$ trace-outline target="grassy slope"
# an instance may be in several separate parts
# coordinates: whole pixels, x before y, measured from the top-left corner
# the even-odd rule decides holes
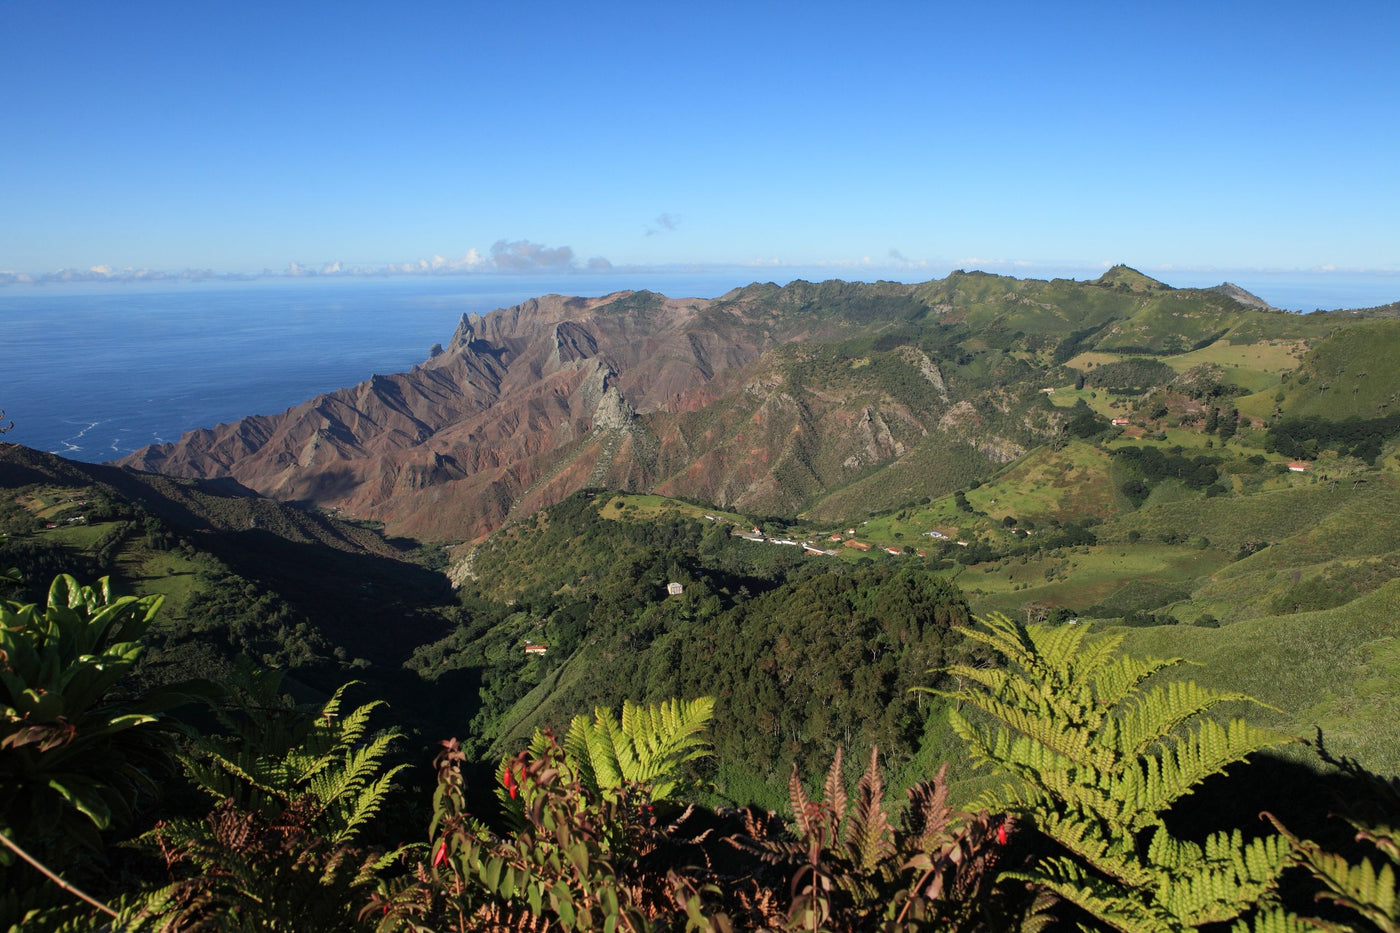
[[[1155,503],[1151,500],[1139,510],[1106,522],[1100,535],[1121,539],[1136,529],[1143,537],[1156,537],[1171,533],[1204,536],[1217,546],[1235,549],[1248,542],[1277,540],[1302,532],[1335,510],[1339,502],[1338,492],[1308,478],[1297,479],[1297,484],[1241,497],[1221,497],[1209,500],[1193,497],[1180,501]]]
[[[1324,611],[1258,618],[1217,629],[1175,626],[1125,630],[1124,650],[1134,653],[1184,657],[1200,665],[1177,673],[1222,689],[1238,690],[1276,708],[1252,714],[1284,731],[1306,737],[1319,725],[1333,751],[1356,756],[1368,766],[1389,774],[1400,771],[1400,745],[1393,726],[1400,717],[1400,640],[1400,581],[1394,581],[1346,606]]]
[[[1067,549],[1041,557],[1016,558],[967,568],[956,579],[978,612],[1000,611],[1015,615],[1027,602],[1082,609],[1104,603],[1126,612],[1134,608],[1160,608],[1190,595],[1193,582],[1227,564],[1229,556],[1218,550],[1150,543],[1117,544]]]
[[[1058,450],[1042,447],[1032,451],[995,479],[968,493],[967,498],[973,507],[999,520],[1009,516],[1041,522],[1054,518],[1065,520],[1081,520],[1091,516],[1105,519],[1119,513],[1120,506],[1111,481],[1112,467],[1110,456],[1097,447],[1081,442],[1073,442]]]
[[[1299,375],[1289,380],[1283,392],[1284,398],[1280,405],[1287,415],[1300,416],[1315,415],[1337,420],[1351,416],[1370,418],[1400,410],[1400,346],[1400,320],[1363,321],[1340,330],[1318,345],[1306,360]]]

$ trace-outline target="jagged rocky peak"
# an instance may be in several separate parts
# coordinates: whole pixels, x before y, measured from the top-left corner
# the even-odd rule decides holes
[[[480,322],[479,317],[474,323],[472,315],[464,313],[461,317],[457,327],[447,345],[454,350],[468,347],[478,334]]]
[[[1229,282],[1224,283],[1205,290],[1218,293],[1230,298],[1245,307],[1262,310],[1275,310],[1268,302],[1239,286]]]
[[[624,430],[631,425],[636,416],[636,410],[615,387],[609,387],[604,392],[594,412],[594,424],[596,428],[607,430]]]

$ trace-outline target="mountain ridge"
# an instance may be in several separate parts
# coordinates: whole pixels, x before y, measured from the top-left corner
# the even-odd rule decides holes
[[[176,443],[145,448],[118,462],[129,468],[192,477],[228,476],[263,495],[327,507],[385,523],[391,533],[442,541],[478,540],[513,515],[530,513],[588,485],[688,495],[765,514],[810,508],[831,492],[913,455],[927,463],[930,448],[968,450],[962,464],[923,493],[947,492],[1059,433],[1067,416],[1039,396],[1042,382],[1071,349],[1158,354],[1180,352],[1224,339],[1276,332],[1293,337],[1322,331],[1299,317],[1250,307],[1231,291],[1172,288],[1119,265],[1094,282],[1020,280],[974,271],[920,284],[828,282],[756,283],[712,299],[672,299],[649,291],[624,291],[593,298],[546,295],[483,315],[462,315],[446,346],[412,369],[316,397],[279,415],[259,416],[189,433]]]

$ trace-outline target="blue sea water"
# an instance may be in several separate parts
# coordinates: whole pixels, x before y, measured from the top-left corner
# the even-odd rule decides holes
[[[624,288],[649,288],[673,296],[714,297],[743,282],[703,275],[591,276],[487,276],[440,278],[279,280],[247,283],[13,287],[0,290],[0,343],[3,347],[0,407],[14,427],[0,439],[90,462],[110,461],[147,445],[178,440],[183,432],[258,414],[276,414],[312,397],[383,374],[405,371],[428,358],[432,344],[448,342],[463,312],[485,312],[548,293],[601,295]]]
[[[404,371],[427,358],[431,345],[448,341],[462,313],[482,313],[548,293],[599,295],[626,288],[647,288],[674,297],[713,297],[765,275],[758,269],[723,272],[532,276],[493,275],[383,279],[352,278],[203,283],[13,286],[0,289],[1,408],[15,427],[0,438],[84,461],[110,461],[152,443],[176,441],[183,432],[257,414],[274,414],[321,394],[382,374]],[[1209,285],[1226,277],[1279,307],[1301,309],[1373,306],[1400,299],[1400,277],[1219,276],[1164,278],[1176,286]],[[805,278],[825,278],[821,270],[809,270]],[[779,283],[795,278],[798,270],[788,270]]]

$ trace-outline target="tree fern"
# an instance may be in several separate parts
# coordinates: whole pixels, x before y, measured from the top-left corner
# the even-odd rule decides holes
[[[316,710],[299,709],[280,693],[278,675],[244,669],[236,680],[229,707],[219,709],[219,719],[230,735],[194,738],[192,753],[181,759],[192,783],[218,803],[204,820],[178,819],[162,822],[141,838],[143,843],[164,859],[175,883],[151,893],[128,909],[135,928],[154,921],[163,929],[349,929],[362,888],[366,893],[386,867],[404,855],[405,846],[386,853],[359,848],[356,836],[381,809],[402,766],[385,767],[385,758],[398,732],[369,736],[370,717],[378,702],[343,711],[344,685]]]
[[[956,666],[949,669],[961,687],[940,693],[959,702],[950,715],[954,730],[968,743],[973,759],[995,767],[1015,780],[983,795],[982,806],[1023,814],[1066,851],[1013,876],[1045,886],[1117,929],[1128,931],[1188,930],[1200,924],[1229,921],[1270,899],[1287,856],[1287,843],[1278,835],[1246,842],[1238,833],[1213,836],[1203,846],[1173,838],[1164,825],[1163,814],[1206,779],[1262,748],[1288,740],[1236,717],[1222,723],[1207,715],[1222,703],[1250,698],[1206,688],[1192,682],[1153,683],[1153,675],[1182,663],[1181,659],[1138,658],[1119,655],[1119,635],[1090,640],[1085,627],[1023,627],[998,614],[963,632],[1007,659],[1005,668]]]
[[[702,697],[690,700],[671,699],[655,705],[645,706],[624,701],[620,722],[608,709],[597,708],[592,719],[579,715],[571,723],[563,744],[564,766],[584,787],[615,800],[626,786],[643,786],[651,803],[675,799],[682,786],[685,763],[710,754],[710,744],[705,734],[713,715],[714,698]],[[512,798],[504,761],[498,775],[501,782],[496,793],[508,804]],[[550,741],[544,733],[537,731],[530,746],[537,757],[549,748]]]
[[[192,782],[215,800],[228,800],[272,818],[308,793],[319,803],[324,817],[318,829],[336,844],[350,839],[381,807],[395,775],[408,766],[400,765],[384,770],[384,761],[398,733],[392,732],[366,739],[372,714],[383,703],[371,702],[342,713],[344,693],[354,682],[343,685],[317,710],[297,710],[278,691],[280,675],[243,670],[236,683],[234,709],[221,711],[221,720],[233,735],[194,738],[193,753],[181,759]]]

